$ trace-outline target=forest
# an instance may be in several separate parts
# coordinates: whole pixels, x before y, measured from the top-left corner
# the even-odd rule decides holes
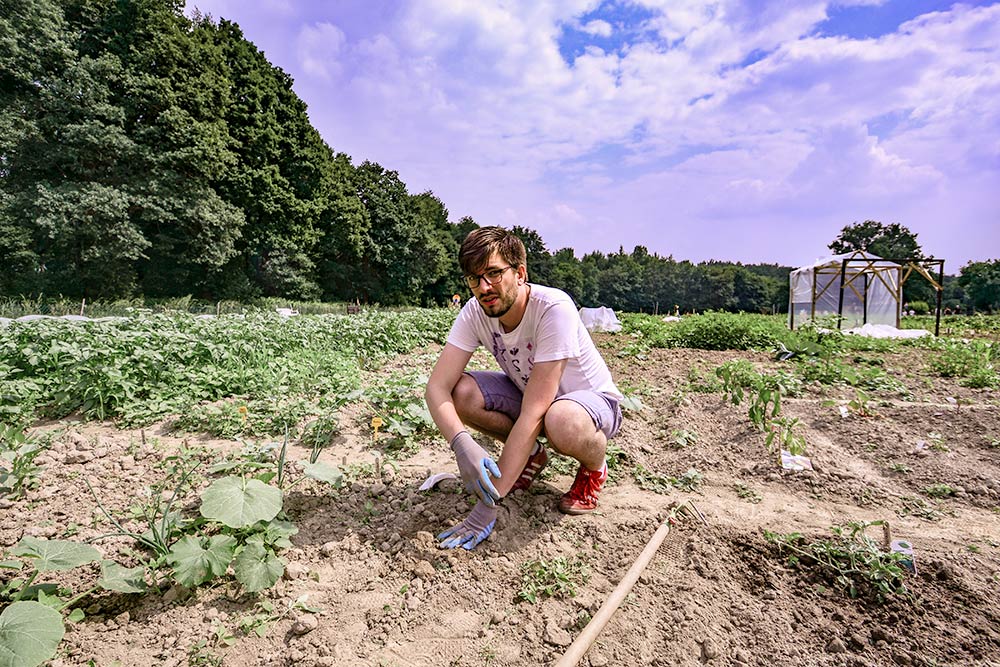
[[[411,193],[396,170],[335,151],[311,125],[304,102],[294,92],[292,79],[246,39],[236,23],[201,15],[186,16],[178,0],[0,0],[0,297],[55,295],[88,299],[192,297],[209,300],[247,300],[261,297],[406,305],[445,304],[453,292],[465,293],[455,259],[461,238],[482,222],[466,216],[452,222],[446,204],[431,192]],[[607,305],[620,310],[655,312],[716,310],[771,312],[787,308],[787,266],[714,261],[695,263],[649,252],[646,247],[577,256],[572,248],[549,249],[537,231],[516,227],[528,250],[530,280],[566,289],[580,305]],[[1000,260],[963,266],[961,277],[946,280],[945,305],[992,310],[1000,306]],[[889,230],[913,240],[915,256],[923,256],[915,236],[903,227],[868,221],[850,226],[830,246],[858,247]],[[933,304],[933,293],[917,279],[907,286],[907,300]],[[850,231],[877,232],[852,242]]]

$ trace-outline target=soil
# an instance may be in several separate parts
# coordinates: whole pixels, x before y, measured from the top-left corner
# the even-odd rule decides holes
[[[560,496],[571,484],[572,466],[553,466],[532,488],[505,500],[493,535],[473,551],[439,549],[433,535],[463,517],[470,505],[453,481],[423,493],[417,488],[431,472],[456,471],[446,443],[435,439],[392,466],[374,441],[360,408],[344,408],[339,434],[320,459],[339,464],[376,464],[382,474],[357,478],[332,493],[314,482],[298,485],[286,498],[286,511],[298,527],[284,579],[259,597],[245,594],[231,581],[190,591],[173,585],[142,595],[95,594],[84,601],[88,617],[70,627],[52,665],[398,666],[477,665],[552,665],[620,581],[675,502],[692,499],[708,524],[680,519],[580,665],[837,665],[1000,665],[1000,408],[996,393],[965,388],[927,372],[915,349],[882,356],[884,365],[907,390],[870,399],[871,416],[837,410],[857,394],[851,389],[813,386],[783,403],[783,414],[799,418],[814,470],[783,471],[741,408],[687,388],[693,367],[706,374],[725,360],[742,358],[773,369],[766,354],[656,349],[643,356],[618,356],[627,339],[603,333],[596,338],[618,382],[646,406],[628,413],[615,444],[628,458],[616,467],[595,514],[569,517],[555,510]],[[218,455],[241,444],[175,433],[169,420],[140,432],[97,423],[39,424],[35,430],[59,432],[43,459],[42,484],[17,501],[0,501],[0,549],[10,548],[24,535],[84,540],[107,532],[84,479],[109,510],[120,512],[135,503],[173,455],[196,445]],[[914,544],[916,571],[906,581],[911,597],[849,597],[815,567],[793,565],[764,532],[801,533],[809,540],[831,537],[830,527],[848,521],[887,520],[893,536]],[[575,583],[575,595],[519,602],[524,563],[561,558],[586,564],[590,578]],[[704,478],[697,492],[656,493],[639,488],[631,472],[634,465],[674,478],[695,467]],[[239,630],[264,600],[281,616],[258,633]],[[133,563],[132,543],[122,537],[95,542],[106,556]],[[429,367],[437,350],[432,348],[385,367],[380,373]],[[81,589],[97,572],[82,568],[60,582]],[[955,493],[942,500],[924,492],[933,484],[947,484]],[[673,442],[672,430],[692,431],[697,437],[682,447]],[[293,446],[289,459],[305,458],[307,451]],[[220,627],[232,637],[221,642]]]

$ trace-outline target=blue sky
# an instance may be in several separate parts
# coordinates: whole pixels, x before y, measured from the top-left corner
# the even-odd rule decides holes
[[[1000,258],[1000,2],[935,2],[931,0],[505,0],[385,0],[188,0],[188,8],[235,21],[270,60],[291,75],[316,127],[334,150],[396,170],[413,193],[431,190],[446,204],[453,222],[468,214],[479,223],[536,228],[552,251],[571,246],[578,254],[638,246],[679,259],[807,264],[822,255],[843,226],[868,219],[900,223],[915,231],[926,253],[946,260],[946,272],[956,273],[965,262]]]

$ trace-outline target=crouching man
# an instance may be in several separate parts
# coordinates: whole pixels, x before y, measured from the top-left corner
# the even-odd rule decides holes
[[[442,547],[472,549],[490,534],[496,521],[496,503],[513,490],[527,489],[549,458],[538,438],[543,432],[553,449],[581,463],[571,489],[561,497],[559,509],[568,514],[592,513],[608,473],[605,457],[607,441],[617,433],[621,424],[620,394],[605,363],[579,317],[572,299],[561,290],[528,283],[525,246],[514,234],[500,227],[484,227],[471,232],[462,243],[458,260],[472,295],[458,316],[428,382],[425,397],[435,423],[454,451],[465,488],[478,496],[478,502],[462,522],[438,535]],[[470,359],[480,344],[492,353],[503,372],[464,371]],[[505,443],[497,462],[471,437],[469,427]]]

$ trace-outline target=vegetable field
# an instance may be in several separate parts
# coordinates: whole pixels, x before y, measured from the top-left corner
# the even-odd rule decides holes
[[[708,524],[680,519],[581,665],[1000,665],[1000,358],[995,318],[948,318],[941,338],[894,341],[853,338],[819,330],[790,332],[775,318],[710,313],[671,323],[643,315],[625,315],[623,332],[594,336],[627,400],[624,427],[608,449],[610,480],[596,514],[569,518],[555,509],[576,468],[556,455],[533,487],[506,500],[493,535],[473,552],[440,550],[433,536],[469,511],[469,499],[449,480],[426,492],[417,488],[432,473],[456,470],[446,443],[438,437],[420,396],[453,317],[451,310],[350,315],[152,315],[96,321],[37,320],[0,325],[0,665],[285,665],[326,666],[549,665],[559,658],[603,603],[675,503],[691,499]],[[784,469],[781,454],[807,459],[813,469]],[[479,352],[473,364],[492,369],[493,359]]]

